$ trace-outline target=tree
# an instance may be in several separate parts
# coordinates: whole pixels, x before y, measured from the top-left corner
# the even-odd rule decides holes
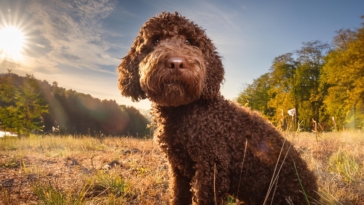
[[[276,114],[270,119],[277,125],[285,129],[297,130],[297,122],[306,130],[310,130],[311,122],[323,122],[335,129],[343,127],[348,127],[356,129],[364,127],[364,22],[361,28],[354,30],[339,30],[333,41],[333,49],[327,44],[316,41],[304,43],[301,49],[294,53],[287,53],[275,58],[268,74],[263,75],[251,84],[247,85],[237,100],[240,104],[247,104],[253,109],[258,110],[264,113],[268,110],[272,110]],[[296,111],[292,118],[287,118],[287,110],[293,111],[292,107]],[[267,98],[270,98],[266,106]],[[325,125],[320,127],[325,129]],[[268,85],[264,84],[268,81]]]
[[[267,93],[272,97],[268,103],[269,107],[274,108],[275,114],[273,120],[277,125],[283,129],[290,129],[297,130],[297,119],[298,103],[296,84],[296,77],[297,63],[293,57],[293,53],[286,53],[286,54],[279,56],[274,59],[272,67],[270,69],[270,89]],[[286,114],[291,108],[295,108],[296,112],[292,119],[288,119]]]
[[[251,84],[246,86],[245,90],[241,93],[237,99],[239,103],[244,104],[248,103],[253,109],[261,111],[266,115],[278,126],[285,130],[298,130],[298,122],[304,130],[309,130],[312,120],[319,122],[322,120],[323,112],[323,100],[327,92],[327,85],[320,83],[322,68],[325,63],[324,57],[329,47],[327,44],[323,44],[318,41],[304,43],[302,48],[295,53],[286,53],[275,58],[268,74],[263,75]],[[296,60],[293,56],[297,56]]]
[[[268,103],[271,97],[268,93],[269,89],[270,91],[270,86],[269,82],[270,78],[269,73],[267,73],[254,80],[252,84],[247,84],[243,90],[239,95],[237,99],[237,102],[242,105],[247,106],[251,108],[260,112],[269,119],[273,117],[275,113],[274,109],[268,106]]]
[[[363,26],[355,31],[345,30],[340,30],[335,38],[334,43],[335,49],[329,53],[326,59],[327,63],[324,67],[325,82],[330,85],[328,91],[328,96],[326,97],[324,102],[329,114],[335,117],[338,125],[343,127],[348,124],[353,129],[364,126],[364,45],[364,23]]]
[[[57,133],[79,135],[102,136],[108,135],[119,136],[125,135],[143,137],[149,133],[147,128],[148,120],[136,109],[132,107],[120,106],[113,100],[102,100],[94,98],[90,95],[77,92],[73,90],[67,90],[61,87],[54,81],[51,85],[46,81],[41,81],[36,79],[31,75],[23,77],[13,74],[0,74],[0,127],[9,131],[17,132],[21,135],[27,135],[33,131],[38,131],[51,132],[53,128],[57,128]]]
[[[297,58],[298,66],[296,72],[296,95],[299,100],[300,104],[299,110],[300,116],[300,121],[302,121],[306,127],[310,126],[312,120],[319,122],[323,121],[324,111],[322,109],[324,97],[326,96],[327,92],[327,86],[321,83],[321,77],[322,69],[325,63],[325,57],[327,52],[329,48],[329,44],[324,44],[318,41],[314,41],[305,43],[301,49],[297,51],[298,59]]]
[[[12,129],[14,126],[14,122],[16,118],[16,114],[15,101],[16,97],[18,94],[18,89],[14,86],[13,81],[13,75],[11,74],[11,70],[8,70],[8,74],[0,76],[0,126],[6,131],[13,131]]]
[[[48,112],[48,106],[45,101],[45,100],[40,94],[38,85],[36,79],[31,75],[26,75],[26,80],[24,84],[20,90],[16,100],[16,115],[17,119],[14,121],[16,132],[17,130],[18,135],[22,134],[27,135],[32,131],[43,131],[43,120],[42,115]]]

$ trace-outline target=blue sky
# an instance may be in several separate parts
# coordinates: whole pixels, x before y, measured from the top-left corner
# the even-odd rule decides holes
[[[129,99],[121,96],[117,86],[117,79],[116,68],[126,54],[144,22],[163,11],[177,11],[205,29],[207,34],[213,41],[223,59],[223,63],[226,71],[225,78],[221,91],[225,97],[232,100],[237,97],[244,84],[249,83],[268,71],[275,57],[289,52],[293,52],[301,48],[303,42],[319,40],[324,43],[331,43],[336,31],[340,29],[354,29],[361,26],[362,21],[359,16],[364,15],[364,1],[354,0],[343,1],[335,0],[276,0],[266,1],[258,0],[254,1],[232,0],[131,0],[62,0],[0,0],[0,31],[7,26],[12,25],[20,29],[24,35],[25,43],[21,58],[13,59],[4,57],[0,57],[0,73],[4,73],[9,69],[20,75],[33,74],[37,79],[46,80],[50,83],[57,81],[59,86],[85,93],[101,99],[114,99],[120,104],[124,104],[143,109],[149,109],[150,101],[133,102]]]

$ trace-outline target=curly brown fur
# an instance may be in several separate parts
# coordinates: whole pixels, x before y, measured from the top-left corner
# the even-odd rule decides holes
[[[170,204],[227,204],[227,195],[232,195],[247,204],[282,204],[290,204],[286,201],[291,201],[295,204],[308,204],[304,191],[310,201],[318,200],[316,177],[308,168],[297,152],[272,125],[265,121],[259,114],[239,106],[223,98],[220,93],[220,85],[223,79],[224,71],[220,58],[212,42],[205,34],[204,30],[178,13],[171,14],[165,12],[152,18],[144,24],[133,44],[131,49],[118,68],[119,76],[119,87],[122,94],[136,100],[147,98],[153,102],[153,109],[154,119],[158,126],[155,136],[162,149],[166,154],[170,163],[172,200]],[[302,190],[299,178],[305,190]]]

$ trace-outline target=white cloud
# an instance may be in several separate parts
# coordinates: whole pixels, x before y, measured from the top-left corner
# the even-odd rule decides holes
[[[105,54],[112,45],[104,39],[105,30],[102,27],[101,20],[108,16],[113,10],[116,3],[108,0],[87,1],[83,0],[66,1],[50,0],[46,1],[38,0],[33,0],[28,2],[28,11],[32,17],[34,23],[33,27],[41,37],[45,41],[49,42],[49,49],[41,56],[37,56],[36,59],[27,59],[32,66],[47,70],[57,70],[59,65],[70,66],[81,69],[90,69],[103,72],[109,72],[101,69],[100,66],[105,65],[116,65],[119,61]],[[44,44],[34,43],[38,50],[46,47]],[[31,48],[28,52],[34,52]]]

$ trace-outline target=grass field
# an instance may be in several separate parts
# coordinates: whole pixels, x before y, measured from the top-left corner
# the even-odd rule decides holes
[[[77,138],[69,136],[31,136],[27,138],[0,138],[0,204],[55,204],[59,205],[80,204],[94,205],[99,204],[168,204],[168,167],[166,159],[160,151],[156,143],[150,139],[114,138],[110,137],[97,139],[85,136]],[[321,204],[341,204],[356,205],[364,204],[364,132],[340,132],[338,133],[322,133],[317,139],[313,133],[283,133],[294,144],[313,171],[318,175],[321,199]],[[230,204],[235,204],[233,199],[228,199]]]

